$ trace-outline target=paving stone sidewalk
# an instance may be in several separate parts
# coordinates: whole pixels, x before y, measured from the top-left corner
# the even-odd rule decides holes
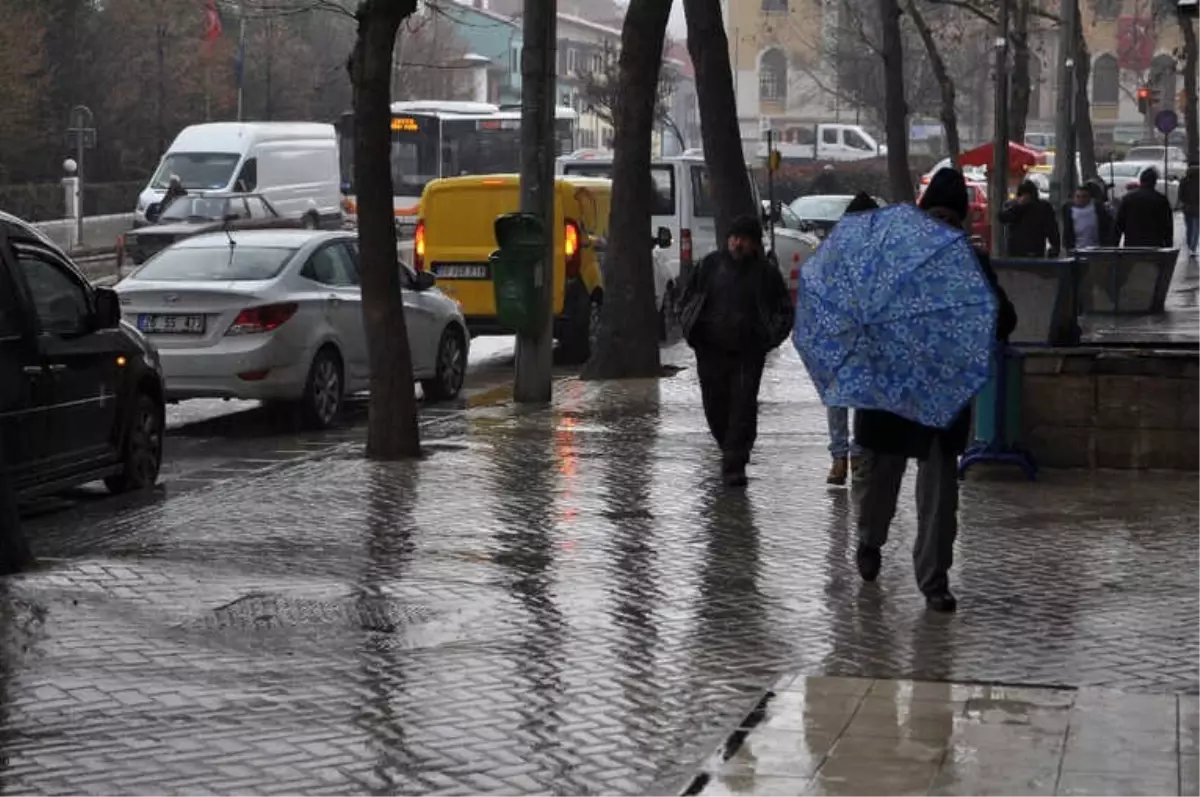
[[[365,463],[353,441],[323,457],[118,509],[38,517],[31,528],[44,569],[0,582],[0,723],[5,793],[91,793],[655,793],[686,788],[717,742],[741,722],[781,673],[1108,689],[1170,696],[1197,691],[1197,493],[1194,475],[1047,473],[1037,483],[969,481],[964,487],[955,585],[962,603],[956,617],[928,616],[912,579],[909,554],[915,521],[910,500],[903,504],[877,585],[862,586],[852,564],[853,511],[847,490],[826,488],[825,414],[793,353],[781,352],[764,377],[762,436],[744,495],[722,489],[690,367],[662,381],[597,384],[561,381],[552,410],[480,405],[428,428],[429,456],[416,464]],[[690,366],[685,349],[669,355]]]

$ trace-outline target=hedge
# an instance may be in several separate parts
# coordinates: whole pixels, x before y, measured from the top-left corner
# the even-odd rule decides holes
[[[37,222],[65,218],[65,209],[62,184],[58,183],[25,183],[21,184],[0,185],[0,209],[24,219]],[[84,215],[90,216],[129,213],[133,212],[138,194],[146,185],[145,181],[86,184],[84,190]]]
[[[893,197],[889,182],[886,158],[873,158],[864,160],[827,164],[823,162],[785,163],[774,175],[776,200],[788,203],[797,197],[812,193],[811,187],[815,178],[825,170],[826,165],[831,165],[843,193],[851,194],[864,191],[892,202],[912,200],[912,197]],[[920,177],[936,164],[936,159],[928,157],[910,157],[909,165],[915,189]],[[765,169],[757,168],[754,173],[762,196],[766,198],[768,181]]]

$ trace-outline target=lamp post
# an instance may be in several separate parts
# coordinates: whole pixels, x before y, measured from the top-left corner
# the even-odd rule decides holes
[[[998,17],[998,34],[994,41],[995,57],[995,136],[993,162],[989,181],[990,193],[989,211],[991,227],[991,252],[998,256],[1003,256],[1005,239],[1000,220],[1000,212],[1007,199],[1008,146],[1008,112],[1009,108],[1008,87],[1008,65],[1007,61],[1009,24],[1008,19],[1008,0],[1000,0]]]

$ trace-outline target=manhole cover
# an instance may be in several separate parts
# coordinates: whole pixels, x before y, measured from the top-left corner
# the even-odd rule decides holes
[[[255,593],[247,595],[196,618],[188,625],[215,630],[262,630],[272,628],[291,628],[303,626],[334,626],[358,630],[390,633],[429,621],[436,613],[427,607],[386,597],[349,595],[339,598],[323,600],[284,595]]]

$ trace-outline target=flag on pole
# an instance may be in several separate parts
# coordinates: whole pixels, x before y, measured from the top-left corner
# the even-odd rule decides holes
[[[216,4],[215,0],[206,0],[204,11],[205,21],[204,41],[211,45],[222,34],[222,27],[221,16]]]

